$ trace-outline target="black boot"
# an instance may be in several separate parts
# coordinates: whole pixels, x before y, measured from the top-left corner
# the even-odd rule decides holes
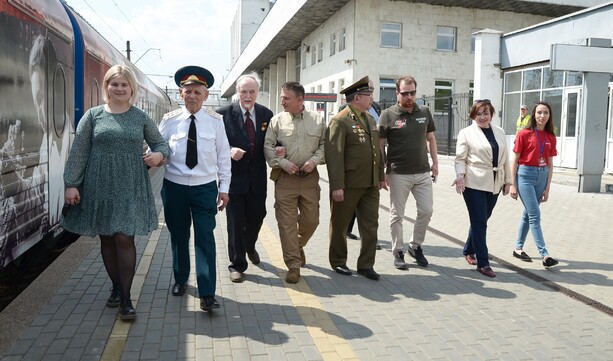
[[[111,294],[107,300],[106,305],[108,307],[117,307],[119,306],[121,302],[119,294],[119,288],[114,286],[111,289]]]
[[[126,299],[122,298],[121,300],[120,313],[120,319],[125,320],[131,320],[136,318],[136,312],[134,308],[130,299],[128,298]]]

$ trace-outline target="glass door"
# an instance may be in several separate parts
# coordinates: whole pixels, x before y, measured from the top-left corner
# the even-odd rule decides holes
[[[578,144],[577,137],[579,130],[580,123],[579,119],[581,99],[581,89],[564,89],[561,119],[561,126],[558,145],[558,158],[557,163],[554,157],[554,165],[563,167],[572,168],[577,168],[577,148]]]

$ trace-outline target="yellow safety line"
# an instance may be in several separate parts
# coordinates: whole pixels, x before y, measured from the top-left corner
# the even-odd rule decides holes
[[[286,268],[282,255],[280,243],[265,222],[260,232],[259,238],[266,250],[272,265],[277,268],[290,298],[300,315],[324,360],[359,360],[350,345],[344,338],[307,283],[303,277],[297,284],[290,284],[285,282]]]
[[[286,267],[283,261],[280,243],[267,225],[263,224],[260,234],[260,239],[270,258],[271,264],[279,270],[279,274],[286,288],[287,292],[308,330],[324,360],[329,361],[343,360],[352,361],[359,361],[349,344],[344,338],[303,277],[297,284],[285,283]],[[157,245],[159,240],[164,221],[162,212],[160,212],[160,227],[150,235],[148,243],[141,257],[132,286],[132,294],[136,296],[133,303],[136,306]],[[124,322],[117,317],[101,357],[101,361],[120,361],[132,322]]]
[[[136,271],[131,290],[133,297],[133,303],[136,308],[144,283],[146,277],[156,249],[164,223],[163,212],[159,213],[159,225],[158,229],[152,232],[150,236],[146,247],[141,257]],[[117,317],[110,335],[101,356],[101,361],[120,361],[132,322],[128,321],[124,321]]]

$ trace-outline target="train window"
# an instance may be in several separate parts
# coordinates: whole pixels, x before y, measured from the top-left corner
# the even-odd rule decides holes
[[[67,111],[66,106],[66,83],[64,69],[59,65],[55,70],[53,80],[53,87],[54,91],[52,96],[53,98],[53,125],[55,133],[58,137],[61,137],[64,131],[67,119],[66,118]]]
[[[98,105],[99,103],[100,96],[99,91],[100,93],[100,87],[98,82],[97,79],[93,79],[91,84],[90,101],[90,108]]]

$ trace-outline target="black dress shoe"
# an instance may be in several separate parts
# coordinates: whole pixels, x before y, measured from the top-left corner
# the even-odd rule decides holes
[[[136,318],[136,313],[130,299],[123,299],[125,300],[121,300],[120,312],[120,319],[123,320],[132,320]]]
[[[345,265],[340,265],[342,266],[337,266],[333,267],[334,271],[340,274],[347,276],[351,276],[352,274],[351,270]]]
[[[112,287],[111,290],[111,294],[107,300],[106,302],[106,306],[109,307],[117,307],[119,306],[121,301],[120,299],[119,292],[119,288],[117,287]]]
[[[207,296],[200,298],[200,308],[204,311],[211,311],[211,310],[216,308],[220,308],[220,306],[213,296]]]
[[[187,288],[187,285],[185,284],[175,283],[172,288],[172,295],[175,296],[182,296],[185,292]]]
[[[252,264],[257,265],[261,262],[260,257],[257,251],[255,251],[251,253],[248,253],[248,257]]]
[[[359,269],[357,270],[358,274],[359,274],[369,279],[374,280],[378,280],[380,279],[380,275],[371,268],[372,269]]]
[[[517,250],[514,250],[513,252],[513,256],[522,260],[523,261],[528,262],[532,262],[532,259],[522,250],[519,254]]]
[[[347,234],[347,238],[349,238],[353,240],[358,240],[358,237],[354,234],[350,232],[348,233]]]

